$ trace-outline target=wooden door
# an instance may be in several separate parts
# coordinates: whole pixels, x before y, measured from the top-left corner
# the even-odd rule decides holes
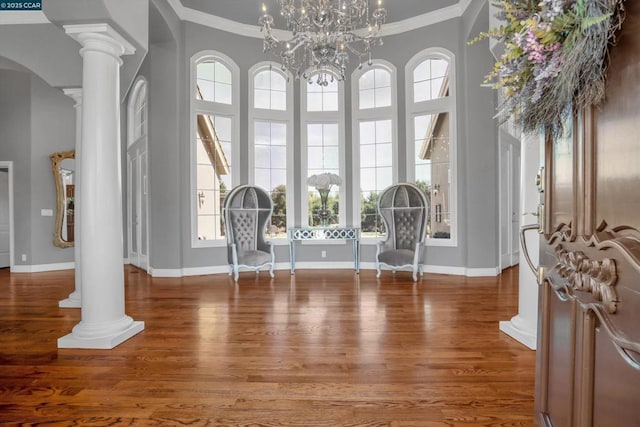
[[[640,2],[626,2],[627,16],[617,44],[612,51],[604,106],[575,112],[567,124],[570,130],[565,137],[554,140],[547,136],[545,167],[539,280],[540,284],[536,401],[536,424],[547,426],[640,426],[640,24]]]

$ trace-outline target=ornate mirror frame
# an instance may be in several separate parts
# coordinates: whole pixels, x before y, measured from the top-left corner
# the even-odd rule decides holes
[[[66,159],[75,159],[75,150],[69,150],[71,151],[57,152],[50,155],[52,169],[56,190],[56,214],[54,230],[53,244],[58,247],[63,248],[74,247],[74,241],[66,241],[62,239],[62,231],[63,219],[66,208],[64,201],[65,199],[60,163]]]

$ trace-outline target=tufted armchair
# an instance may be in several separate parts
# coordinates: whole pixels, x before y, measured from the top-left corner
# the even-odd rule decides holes
[[[241,185],[233,189],[225,199],[223,214],[225,225],[228,253],[228,259],[230,271],[229,275],[233,274],[237,283],[239,275],[239,268],[246,268],[257,272],[263,267],[268,266],[272,278],[275,261],[273,248],[271,244],[265,240],[265,231],[273,210],[271,198],[265,190],[255,186]]]
[[[381,266],[385,265],[391,268],[393,272],[401,268],[411,268],[413,273],[413,280],[417,282],[417,273],[423,274],[422,255],[422,249],[426,232],[427,208],[427,201],[422,191],[413,184],[403,183],[391,186],[384,190],[378,201],[377,209],[384,222],[387,233],[385,240],[377,243],[376,263],[377,277],[381,276]]]

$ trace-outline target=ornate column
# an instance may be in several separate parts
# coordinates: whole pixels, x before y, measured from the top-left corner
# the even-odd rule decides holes
[[[82,183],[78,197],[82,217],[79,230],[82,242],[80,251],[82,294],[81,320],[73,329],[71,333],[58,340],[58,348],[96,348],[111,349],[144,329],[144,322],[134,320],[125,314],[124,285],[120,126],[120,77],[121,55],[132,54],[135,48],[107,24],[65,25],[65,32],[82,45],[83,68],[82,155],[80,170]]]
[[[521,248],[519,275],[519,296],[518,313],[508,321],[500,321],[500,330],[535,351],[537,341],[538,287],[536,275],[531,271],[524,258],[524,248]],[[540,159],[541,137],[537,135],[522,135],[521,140],[521,188],[520,192],[521,206],[520,226],[535,224],[539,221],[535,214],[540,200],[536,179],[540,165]],[[539,265],[539,234],[533,230],[525,235],[527,248],[534,266]]]
[[[79,194],[81,185],[80,172],[81,157],[82,102],[82,88],[70,88],[68,89],[63,89],[63,93],[72,98],[75,102],[74,106],[75,112],[75,161],[76,169],[74,173],[75,194]],[[81,286],[80,233],[76,232],[74,236],[75,281],[75,290],[65,299],[59,301],[59,307],[64,308],[77,308],[81,307]],[[76,205],[74,211],[74,217],[75,227],[79,228],[80,224],[80,210],[77,204],[78,200],[75,200]]]

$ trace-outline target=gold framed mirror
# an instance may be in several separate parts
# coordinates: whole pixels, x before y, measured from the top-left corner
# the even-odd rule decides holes
[[[53,244],[58,247],[65,248],[74,246],[74,221],[75,203],[74,199],[75,187],[75,150],[61,152],[57,152],[50,155],[56,190],[56,213],[54,231]]]

